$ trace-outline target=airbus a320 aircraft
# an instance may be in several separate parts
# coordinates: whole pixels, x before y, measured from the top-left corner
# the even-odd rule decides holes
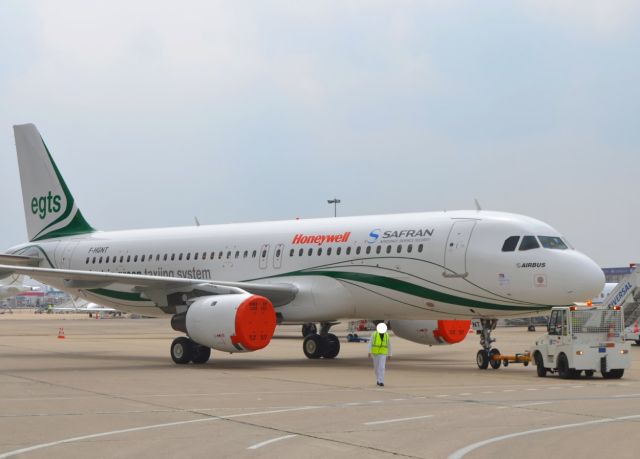
[[[170,354],[176,363],[205,363],[212,349],[230,352],[252,352],[269,345],[277,323],[321,322],[321,333],[306,336],[302,349],[308,358],[333,358],[339,354],[340,342],[328,329],[336,319],[358,318],[407,320],[422,319],[448,320],[480,318],[483,327],[477,361],[485,369],[493,352],[491,335],[498,318],[533,315],[557,305],[567,305],[598,295],[604,283],[603,271],[589,258],[571,247],[560,234],[544,222],[520,215],[481,211],[463,211],[401,214],[107,232],[94,230],[83,216],[34,124],[14,126],[29,242],[10,249],[0,257],[0,274],[22,273],[67,292],[116,309],[150,316],[172,314],[172,327],[188,336],[174,339]]]

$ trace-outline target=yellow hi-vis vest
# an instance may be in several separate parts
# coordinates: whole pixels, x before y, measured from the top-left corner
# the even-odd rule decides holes
[[[371,353],[375,355],[387,355],[388,351],[389,337],[387,332],[381,336],[379,332],[375,331],[371,337],[372,341]]]

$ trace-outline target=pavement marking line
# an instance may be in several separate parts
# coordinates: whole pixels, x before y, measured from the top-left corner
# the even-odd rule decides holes
[[[424,415],[426,416],[411,417],[407,418],[391,419],[387,420],[375,421],[363,423],[365,425],[374,425],[390,423],[407,421],[414,420],[424,419],[433,417],[435,415]]]
[[[456,451],[449,456],[448,459],[460,459],[470,452],[487,445],[505,440],[533,434],[557,430],[573,428],[625,420],[640,419],[640,415],[632,415],[623,417],[602,419],[570,424],[561,425],[536,429],[490,438],[467,446]]]
[[[640,395],[640,394],[628,394],[624,395],[614,395],[613,398],[617,398],[634,397],[639,397]]]
[[[275,438],[252,445],[247,448],[249,450],[254,450],[270,444],[272,443],[299,436],[296,434],[290,434],[292,435],[287,435]]]
[[[0,459],[4,459],[12,457],[16,455],[63,444],[115,435],[155,429],[160,428],[178,426],[199,423],[217,421],[227,419],[257,415],[272,414],[323,408],[322,406],[307,406],[290,409],[263,411],[223,416],[211,417],[200,419],[172,422],[111,431],[69,438],[52,442],[40,444],[3,453],[0,454]]]
[[[513,405],[510,407],[516,408],[533,406],[549,404],[553,403],[550,401],[542,401],[540,402],[534,402],[521,404]]]

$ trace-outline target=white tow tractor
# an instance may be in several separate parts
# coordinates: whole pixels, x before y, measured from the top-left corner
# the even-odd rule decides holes
[[[631,364],[630,345],[624,338],[624,314],[621,306],[613,306],[609,308],[601,308],[582,306],[552,307],[548,328],[548,332],[536,341],[530,352],[537,369],[538,376],[543,377],[549,372],[557,372],[562,379],[578,378],[583,370],[586,377],[592,377],[596,371],[600,371],[604,379],[617,379],[622,377],[625,369]]]

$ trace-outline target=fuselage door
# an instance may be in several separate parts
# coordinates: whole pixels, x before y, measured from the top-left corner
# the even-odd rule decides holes
[[[260,269],[265,269],[267,268],[269,252],[270,250],[270,245],[268,244],[263,244],[260,250],[260,252],[259,265]]]
[[[460,220],[454,222],[447,240],[445,250],[445,270],[443,274],[446,277],[465,277],[469,274],[466,269],[466,255],[470,237],[477,220]]]
[[[273,265],[275,269],[279,269],[281,268],[283,252],[284,250],[284,244],[277,244],[275,250]]]

